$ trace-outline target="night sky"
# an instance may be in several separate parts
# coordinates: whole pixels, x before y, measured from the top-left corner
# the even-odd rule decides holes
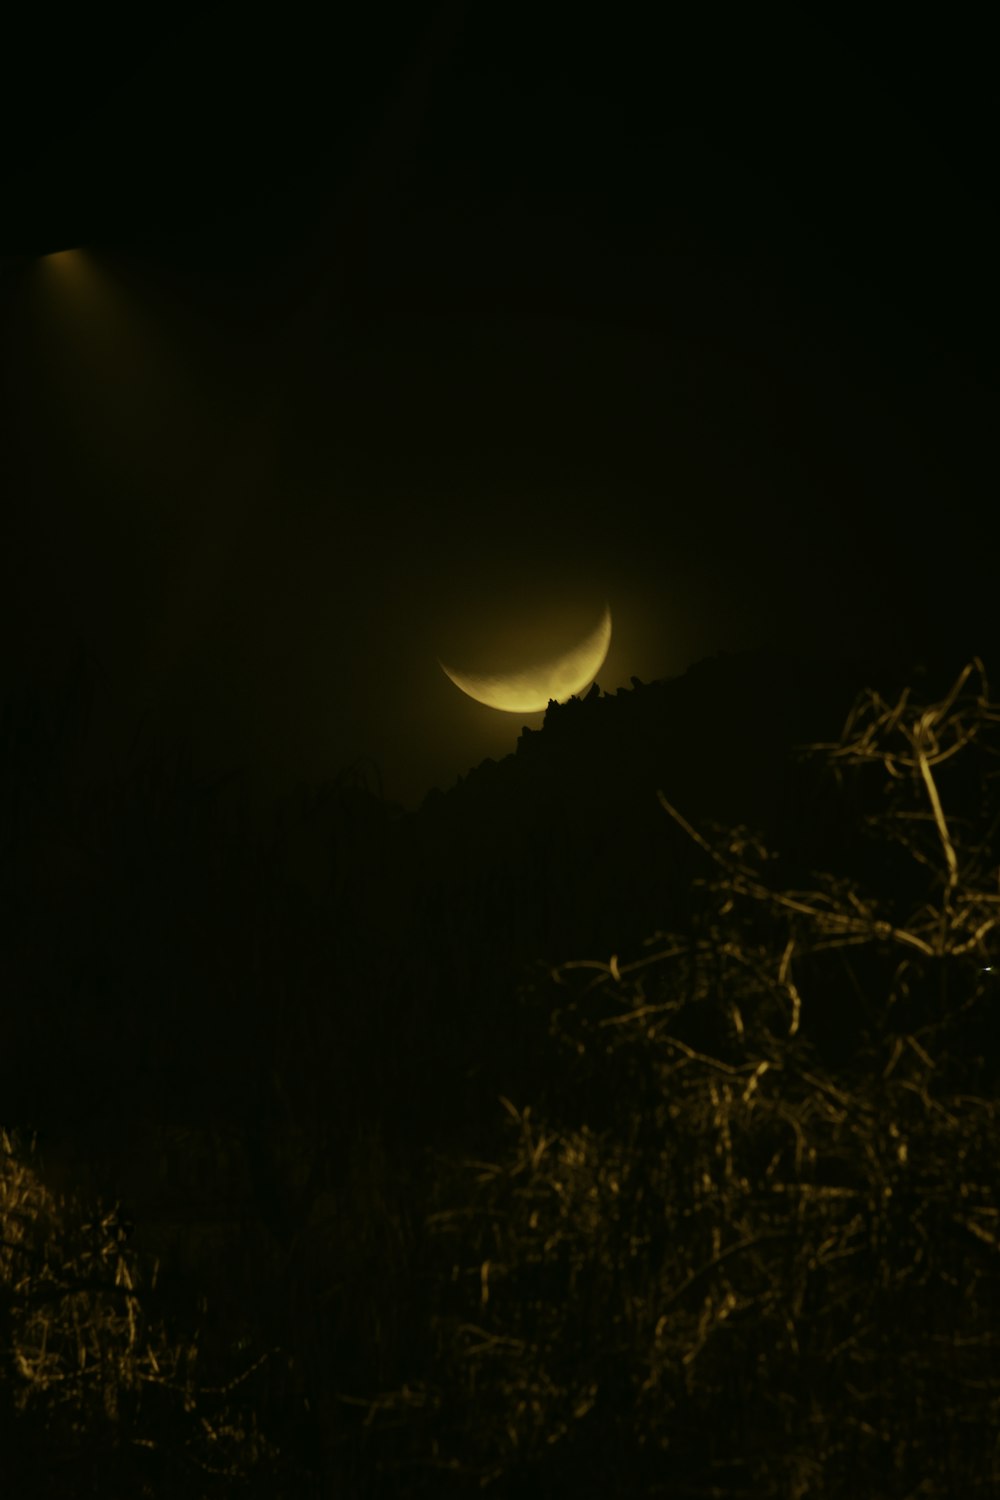
[[[387,795],[411,807],[482,759],[509,753],[529,716],[501,714],[463,697],[437,666],[511,664],[573,644],[610,604],[615,628],[601,689],[680,673],[706,654],[778,642],[815,657],[876,650],[915,657],[939,647],[990,656],[996,597],[994,471],[1000,245],[992,55],[984,37],[907,16],[905,33],[806,14],[772,19],[653,19],[653,6],[413,5],[396,24],[382,7],[320,27],[319,12],[207,6],[187,26],[120,33],[118,20],[23,18],[7,43],[21,87],[5,126],[10,171],[3,230],[3,682],[51,684],[82,647],[99,666],[105,752],[138,719],[189,744],[209,765],[245,767],[264,786],[327,778],[364,756],[378,764]]]

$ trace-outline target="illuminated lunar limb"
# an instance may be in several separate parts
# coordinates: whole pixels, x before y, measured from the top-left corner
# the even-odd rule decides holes
[[[570,650],[525,670],[500,674],[480,674],[458,671],[440,662],[443,671],[460,690],[480,703],[504,712],[527,713],[543,711],[551,700],[564,702],[590,685],[605,661],[610,644],[612,627],[610,607],[606,605],[597,626],[580,642]]]

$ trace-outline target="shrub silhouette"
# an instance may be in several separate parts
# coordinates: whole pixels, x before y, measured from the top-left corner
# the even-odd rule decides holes
[[[567,962],[525,988],[524,1002],[550,1011],[550,1053],[532,1074],[552,1080],[535,1106],[506,1099],[507,1147],[496,1162],[443,1160],[426,1229],[437,1282],[436,1355],[427,1378],[370,1401],[370,1422],[393,1424],[392,1459],[413,1493],[492,1486],[504,1495],[842,1496],[862,1488],[874,1497],[994,1493],[999,1477],[996,1253],[1000,1245],[995,1163],[1000,1155],[995,1048],[998,877],[996,760],[1000,717],[975,660],[940,701],[923,707],[869,693],[859,701],[839,744],[820,746],[859,816],[856,879],[820,872],[806,889],[773,886],[774,855],[743,829],[710,843],[661,797],[707,857],[700,912],[683,932],[657,934],[634,962]]]

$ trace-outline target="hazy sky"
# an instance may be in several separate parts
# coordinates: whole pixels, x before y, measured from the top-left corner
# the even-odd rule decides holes
[[[45,86],[33,136],[23,130],[3,267],[5,673],[45,678],[83,644],[99,661],[118,712],[145,711],[211,757],[276,775],[326,776],[363,754],[379,761],[389,794],[409,803],[483,758],[512,750],[523,721],[465,700],[438,669],[437,656],[470,669],[571,644],[610,602],[615,630],[601,687],[675,673],[708,652],[778,641],[820,654],[878,645],[920,652],[941,635],[978,649],[992,624],[998,217],[982,49],[950,35],[855,36],[803,17],[798,31],[654,29],[648,5],[587,22],[578,6],[409,7],[399,27],[363,22],[326,53],[293,14],[255,33],[234,6],[209,6],[196,28],[136,38],[133,70],[110,68],[111,28],[22,35],[22,75]]]

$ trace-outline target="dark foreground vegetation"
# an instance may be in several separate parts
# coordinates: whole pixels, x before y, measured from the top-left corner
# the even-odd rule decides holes
[[[161,751],[134,751],[112,775],[79,771],[88,685],[54,705],[13,697],[2,711],[0,999],[0,1435],[3,1493],[16,1497],[346,1496],[708,1497],[981,1497],[999,1490],[997,1006],[1000,1001],[1000,719],[978,660],[946,679],[862,687],[855,674],[758,656],[709,661],[683,679],[550,710],[544,730],[410,815],[385,804],[358,773],[285,803],[264,836],[229,785],[209,784]]]

